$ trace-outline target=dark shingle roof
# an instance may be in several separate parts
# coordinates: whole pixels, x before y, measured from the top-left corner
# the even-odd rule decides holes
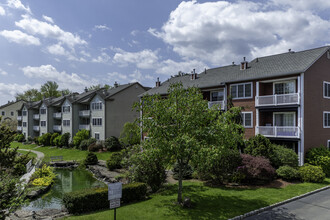
[[[268,78],[287,75],[292,75],[305,72],[308,68],[328,50],[330,49],[330,46],[323,47],[297,52],[290,52],[257,58],[248,63],[248,68],[245,70],[240,70],[240,65],[233,65],[215,68],[206,70],[206,75],[204,71],[198,75],[197,79],[191,81],[191,74],[178,77],[174,77],[162,83],[160,87],[155,87],[139,96],[142,96],[148,94],[166,94],[170,84],[181,82],[185,88],[195,86],[199,88],[203,88],[219,86],[226,83]]]

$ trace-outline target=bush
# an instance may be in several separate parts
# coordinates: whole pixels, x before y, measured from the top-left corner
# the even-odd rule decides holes
[[[308,164],[303,165],[305,166],[300,167],[299,171],[302,181],[306,182],[310,182],[319,183],[323,182],[325,178],[325,175],[321,167]]]
[[[39,145],[39,138],[38,137],[34,137],[33,140],[34,143],[38,145]]]
[[[25,141],[25,137],[24,134],[17,134],[15,138],[14,139],[15,141],[20,142],[24,142]]]
[[[294,168],[290,166],[287,165],[279,167],[276,171],[277,175],[283,179],[284,180],[290,181],[299,180],[300,178],[300,174],[297,168]]]
[[[88,150],[92,152],[98,152],[98,151],[103,149],[103,146],[101,142],[99,141],[97,142],[96,142],[88,146]]]
[[[109,159],[106,162],[107,167],[110,171],[116,169],[121,168],[122,154],[121,152],[115,152],[111,154]]]
[[[96,139],[95,138],[91,138],[87,140],[83,140],[80,144],[79,149],[82,150],[87,150],[90,145],[94,143],[96,143]]]
[[[319,156],[326,156],[330,157],[330,152],[326,147],[322,146],[317,148],[312,148],[307,151],[305,159],[305,162],[310,164],[313,165],[317,165],[317,160]]]
[[[71,136],[69,132],[66,133],[65,132],[62,136],[61,134],[61,138],[60,143],[62,147],[67,147],[65,148],[69,147],[69,142],[70,136]]]
[[[61,141],[62,137],[62,135],[58,135],[53,141],[53,144],[54,142],[55,146],[60,147],[62,147]]]
[[[140,144],[140,138],[141,140],[140,132],[140,128],[138,124],[133,122],[128,122],[126,123],[125,123],[122,131],[120,134],[119,141],[125,146],[130,146],[138,144]]]
[[[192,177],[193,170],[191,166],[192,165],[186,164],[185,164],[183,168],[183,174],[182,172],[183,179],[191,179]],[[179,164],[177,163],[175,163],[172,172],[173,170],[173,178],[177,180],[179,179]]]
[[[50,139],[50,142],[51,146],[56,146],[55,139],[57,137],[61,134],[58,133],[53,133]]]
[[[73,145],[77,147],[79,147],[81,143],[83,140],[87,140],[89,138],[89,134],[90,135],[88,130],[83,129],[83,130],[78,131],[74,137],[73,138]]]
[[[116,151],[121,149],[121,145],[118,139],[119,138],[114,137],[116,136],[112,136],[108,138],[105,141],[105,147],[106,147],[108,151]]]
[[[241,154],[242,160],[242,166],[238,168],[238,172],[244,173],[245,177],[244,181],[251,184],[256,184],[258,185],[267,183],[274,179],[275,175],[275,170],[270,164],[269,160],[263,157],[257,156],[255,157],[251,155],[245,154]]]
[[[247,142],[244,151],[245,154],[249,154],[253,156],[262,156],[266,158],[270,158],[273,153],[273,146],[268,138],[267,138],[262,135],[259,134],[255,136],[250,138]]]
[[[330,177],[330,157],[328,156],[321,156],[317,157],[316,161],[316,165],[321,167],[323,171],[327,177]]]
[[[63,203],[66,209],[68,209],[69,213],[76,214],[95,211],[109,208],[108,193],[108,188],[91,188],[64,194]],[[122,197],[121,201],[124,203],[127,203],[140,200],[145,198],[146,194],[147,188],[146,184],[142,183],[132,183],[123,185],[122,192]]]
[[[277,145],[273,145],[273,153],[269,158],[273,167],[278,168],[282,166],[286,166],[287,165],[293,167],[297,167],[298,165],[298,156],[294,151],[283,146]]]
[[[40,136],[38,140],[39,144],[43,145],[44,146],[50,146],[51,144],[50,145],[50,140],[52,136],[52,134],[50,133],[46,133],[44,134],[41,136]]]
[[[84,159],[84,164],[87,165],[96,165],[98,163],[98,159],[96,155],[94,153],[90,152],[89,151],[88,156],[87,154],[85,161]]]
[[[30,181],[32,182],[32,185],[37,186],[47,186],[53,183],[56,176],[57,175],[53,172],[53,168],[50,167],[44,164],[42,167],[42,168],[36,170],[33,174]]]

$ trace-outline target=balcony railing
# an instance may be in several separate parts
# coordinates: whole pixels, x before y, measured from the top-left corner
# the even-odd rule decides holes
[[[90,125],[84,125],[80,124],[79,127],[80,130],[85,129],[86,130],[90,130]]]
[[[53,118],[57,119],[61,119],[62,115],[62,113],[60,112],[56,113],[53,113]]]
[[[214,105],[220,105],[220,108],[218,109],[223,110],[225,109],[225,102],[223,101],[209,101],[208,104],[208,108],[210,108]]]
[[[17,120],[20,121],[22,121],[22,116],[17,116]]]
[[[62,129],[61,125],[54,125],[53,128],[54,131],[61,131]]]
[[[293,138],[300,138],[300,127],[292,126],[260,126],[256,128],[258,134],[261,134],[267,137],[274,137]]]
[[[79,111],[79,116],[82,117],[90,117],[90,110],[81,110],[83,111]]]
[[[17,130],[20,131],[22,131],[22,126],[17,126]]]
[[[38,120],[40,119],[40,115],[38,114],[34,114],[33,117],[33,119]]]
[[[260,96],[256,96],[255,99],[255,105],[258,106],[272,106],[291,105],[299,105],[300,103],[300,97],[299,93],[293,93],[289,94],[283,94],[279,95],[275,94],[276,95]]]
[[[38,126],[33,126],[33,130],[36,131],[40,131],[40,127]]]

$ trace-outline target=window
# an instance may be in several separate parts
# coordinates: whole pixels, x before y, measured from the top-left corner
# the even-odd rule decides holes
[[[27,122],[23,122],[22,125],[23,127],[27,127]]]
[[[70,113],[70,106],[63,106],[62,108],[62,112],[65,113]]]
[[[2,111],[1,114],[3,116],[5,116],[5,111]]]
[[[274,115],[273,122],[274,126],[294,127],[296,123],[296,116],[295,112],[275,112]]]
[[[63,120],[63,126],[70,126],[70,120]]]
[[[42,127],[46,127],[46,121],[40,121],[40,126]]]
[[[95,102],[91,104],[92,110],[102,110],[102,102]]]
[[[330,112],[323,112],[323,122],[324,120],[323,127],[326,128],[330,128]]]
[[[46,108],[41,108],[40,110],[40,114],[46,114]]]
[[[285,82],[275,82],[274,85],[274,94],[279,94],[277,95],[284,94],[291,94],[296,92],[296,85],[295,81],[287,81]]]
[[[243,112],[241,113],[242,121],[242,125],[246,128],[252,128],[253,126],[253,112]]]
[[[95,126],[102,126],[102,118],[93,118],[92,121],[92,125]]]
[[[25,110],[22,111],[22,116],[26,116],[27,115],[27,111]]]
[[[329,141],[328,139],[327,144],[328,149],[330,149],[330,139]]]
[[[223,101],[224,99],[224,90],[220,90],[222,91],[212,91],[211,94],[211,101]]]
[[[250,82],[251,83],[234,84],[230,86],[230,93],[233,99],[237,99],[252,98],[252,83]]]
[[[12,110],[11,112],[11,116],[14,116],[14,112]]]
[[[96,140],[99,140],[100,138],[100,134],[98,133],[94,133],[94,136]]]
[[[323,83],[324,91],[324,96],[323,94],[324,98],[330,98],[330,82],[325,82]]]

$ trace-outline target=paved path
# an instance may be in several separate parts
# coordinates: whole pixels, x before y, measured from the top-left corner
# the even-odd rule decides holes
[[[257,215],[251,216],[244,219],[249,220],[292,220],[330,220],[330,189],[327,189],[305,197],[274,208],[260,213]]]
[[[37,156],[37,158],[35,159],[41,160],[39,159],[43,159],[45,155],[44,154],[44,153],[38,151],[27,149],[20,149],[18,150],[27,151],[31,151],[31,152],[36,154]]]
[[[30,172],[23,175],[20,179],[22,181],[27,184],[29,181],[32,175],[35,171],[35,166],[33,166],[33,167],[30,171]],[[27,149],[20,149],[18,150],[26,151],[30,151],[36,154],[37,156],[36,160],[41,160],[41,162],[44,157],[44,153],[38,151]]]

